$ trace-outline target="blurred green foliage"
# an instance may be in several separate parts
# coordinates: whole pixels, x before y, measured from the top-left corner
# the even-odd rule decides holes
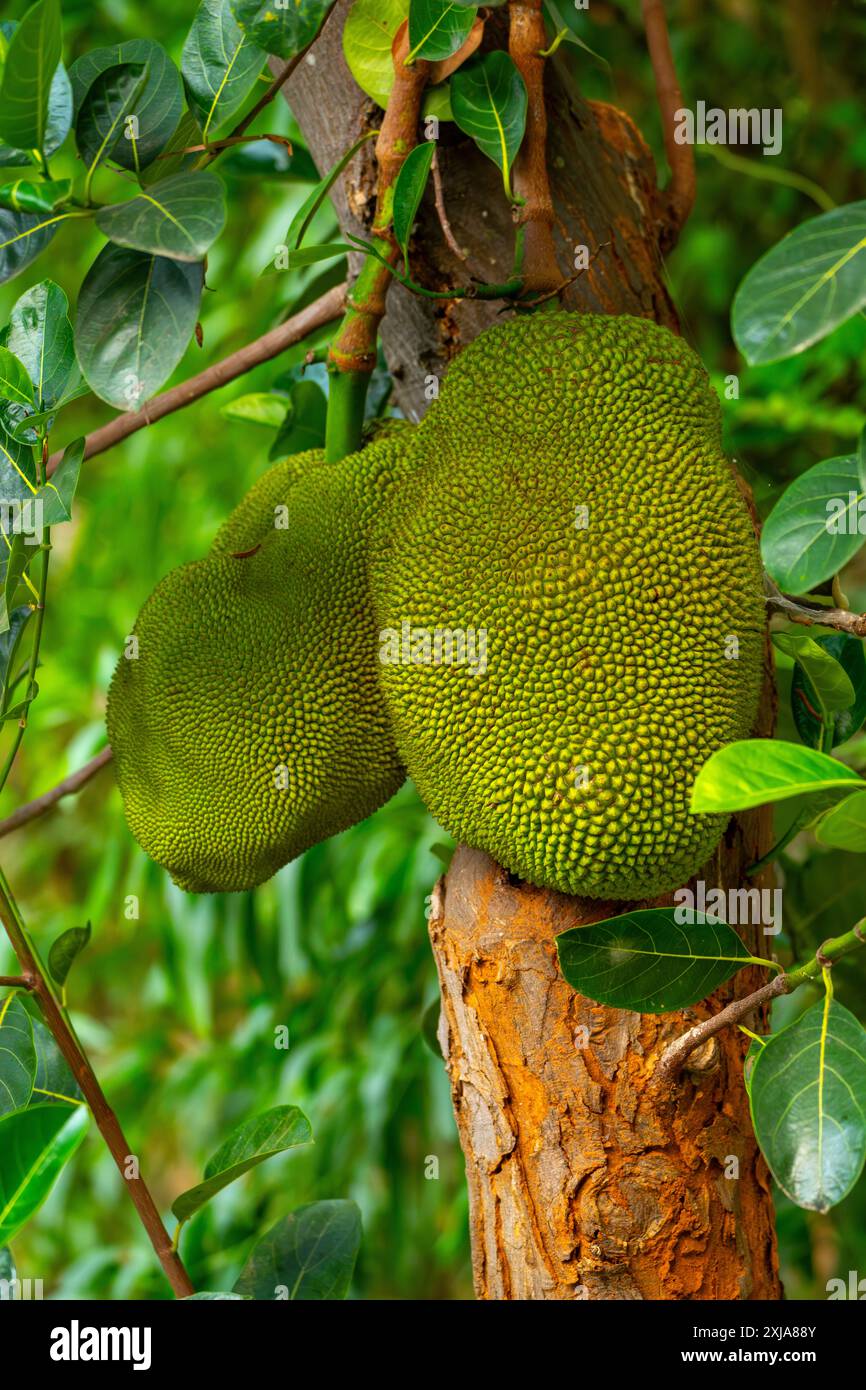
[[[252,895],[187,898],[134,846],[109,771],[43,821],[4,843],[4,863],[42,950],[63,930],[92,920],[95,935],[69,980],[74,1019],[161,1207],[199,1178],[202,1163],[236,1123],[271,1104],[296,1103],[311,1117],[316,1143],[267,1163],[224,1192],[184,1230],[182,1251],[198,1287],[231,1287],[254,1236],[294,1206],[325,1197],[353,1197],[363,1209],[365,1236],[352,1294],[361,1298],[451,1299],[471,1296],[465,1184],[444,1069],[422,1039],[421,1015],[436,995],[435,970],[425,934],[425,905],[441,866],[430,847],[444,838],[408,786],[372,819],[309,853]],[[267,436],[219,414],[220,405],[240,394],[267,388],[287,363],[266,366],[85,465],[73,525],[57,529],[38,701],[4,800],[4,814],[77,768],[102,745],[105,693],[111,670],[140,605],[163,573],[207,550],[217,526],[266,465]],[[729,446],[753,481],[764,511],[785,481],[823,457],[851,451],[866,410],[866,321],[856,318],[807,354],[769,367],[746,368],[731,342],[728,311],[738,282],[761,253],[819,208],[805,193],[728,167],[709,152],[698,152],[698,204],[667,270],[685,331],[717,381],[738,374],[740,400],[724,406]],[[817,182],[836,203],[863,197],[866,144],[860,101],[866,8],[771,4],[764,0],[673,0],[667,7],[685,101],[784,108],[784,145],[776,164]],[[203,349],[191,346],[174,379],[184,378],[270,328],[322,279],[316,265],[291,277],[259,276],[309,187],[310,161],[299,142],[287,171],[271,146],[221,160],[230,209],[228,228],[210,255],[202,313]],[[14,1244],[20,1276],[43,1279],[49,1297],[161,1298],[168,1293],[107,1152],[94,1134],[78,1152],[42,1212]],[[575,26],[610,69],[570,45],[558,53],[586,94],[624,106],[647,136],[664,170],[657,107],[636,4],[595,2]],[[823,1298],[827,1278],[866,1267],[866,1183],[826,1218],[779,1203],[783,1274],[790,1297]],[[785,858],[786,904],[800,950],[847,926],[864,911],[848,855],[799,848]],[[157,37],[178,61],[194,1],[64,0],[67,63],[93,46],[132,36]],[[26,273],[0,290],[0,323],[26,286],[49,274],[74,298],[102,239],[78,223]],[[56,444],[106,421],[110,410],[87,396],[70,407]],[[278,101],[254,127],[297,136],[285,105]],[[853,602],[866,605],[866,571],[855,563],[845,583]],[[863,999],[864,966],[858,962],[839,989]],[[52,162],[54,178],[73,173],[68,154]],[[335,227],[326,209],[316,227],[324,241]],[[275,1047],[275,1028],[289,1028],[289,1049]],[[13,966],[0,948],[0,971]]]

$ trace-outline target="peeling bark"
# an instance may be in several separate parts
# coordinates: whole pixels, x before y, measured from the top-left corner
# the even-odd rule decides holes
[[[557,972],[555,934],[618,913],[625,905],[576,899],[515,882],[484,854],[461,847],[435,895],[430,933],[443,993],[440,1032],[467,1169],[476,1293],[482,1299],[779,1299],[780,1293],[768,1175],[753,1138],[742,1074],[745,1040],[737,1031],[722,1034],[690,1061],[672,1095],[652,1087],[653,1066],[668,1042],[709,1013],[763,984],[764,973],[749,969],[693,1011],[655,1018],[601,1007],[575,994]],[[628,116],[608,105],[583,101],[555,58],[546,74],[555,241],[561,270],[568,276],[577,246],[588,247],[592,265],[566,290],[564,304],[584,312],[635,313],[679,329],[665,285],[659,248],[671,232],[650,152]],[[438,150],[445,205],[466,265],[447,248],[430,189],[419,214],[412,255],[413,275],[431,289],[467,282],[467,275],[502,282],[511,268],[514,229],[497,170],[452,126],[442,125]],[[442,375],[455,352],[497,317],[498,306],[476,301],[424,301],[393,284],[382,336],[399,403],[410,419],[423,415],[425,375]],[[381,113],[355,86],[342,57],[341,32],[349,0],[340,0],[309,60],[294,73],[286,94],[320,169],[325,170]],[[704,879],[716,887],[742,884],[745,867],[770,847],[771,818],[763,811],[734,819]],[[334,196],[343,231],[365,233],[375,204],[374,166],[365,146]],[[772,686],[768,675],[760,731],[773,730]],[[744,933],[754,954],[766,954],[767,941]]]

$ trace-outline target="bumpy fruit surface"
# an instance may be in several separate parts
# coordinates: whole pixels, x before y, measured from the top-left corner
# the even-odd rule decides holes
[[[372,582],[381,646],[380,674],[401,755],[429,810],[449,832],[531,882],[590,897],[640,899],[683,884],[711,855],[727,818],[689,813],[690,788],[701,765],[718,747],[751,733],[761,684],[764,619],[760,563],[752,522],[720,443],[720,408],[699,359],[683,341],[649,321],[554,312],[509,321],[488,330],[459,356],[412,442],[418,462],[377,523],[372,550]]]
[[[377,680],[377,641],[366,580],[369,524],[403,470],[403,451],[390,434],[336,465],[322,465],[320,455],[288,460],[264,475],[220,533],[210,557],[171,572],[158,586],[136,621],[137,658],[120,660],[109,694],[108,727],[128,823],[144,849],[191,891],[236,891],[258,885],[306,848],[369,815],[398,789],[404,777]]]

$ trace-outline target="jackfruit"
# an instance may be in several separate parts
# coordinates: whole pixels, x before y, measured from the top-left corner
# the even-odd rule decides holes
[[[371,580],[380,641],[380,674],[400,753],[429,811],[452,836],[488,853],[517,877],[571,894],[610,899],[642,900],[681,885],[708,860],[727,818],[689,813],[693,777],[712,752],[752,731],[761,682],[765,615],[755,530],[721,445],[719,404],[698,357],[681,339],[650,321],[552,311],[512,320],[489,329],[459,355],[411,443],[418,462],[373,529]]]
[[[210,557],[174,570],[159,584],[138,615],[130,658],[121,657],[109,693],[107,724],[128,824],[143,848],[189,891],[236,891],[254,887],[313,844],[373,813],[405,780],[377,681],[377,642],[367,584],[367,539],[371,521],[403,470],[403,452],[388,435],[335,465],[323,465],[321,457],[291,460],[268,471],[227,522]],[[274,506],[285,507],[285,530],[274,527]]]

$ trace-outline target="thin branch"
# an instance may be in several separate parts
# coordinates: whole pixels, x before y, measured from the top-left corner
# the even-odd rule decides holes
[[[121,414],[86,437],[85,457],[92,457],[105,451],[135,432],[188,405],[276,356],[320,327],[338,318],[342,313],[345,301],[346,285],[333,288],[283,323],[195,376],[148,401],[141,411]],[[62,457],[62,450],[50,456],[47,469],[49,476],[55,471]]]
[[[690,144],[679,144],[675,137],[676,113],[683,108],[683,99],[676,73],[666,21],[663,0],[641,0],[644,27],[662,122],[665,151],[671,175],[665,194],[670,223],[667,242],[668,248],[675,243],[678,235],[691,213],[696,198],[696,175],[694,149]]]
[[[781,613],[791,621],[799,624],[824,626],[862,638],[866,638],[866,614],[858,614],[842,608],[827,608],[802,599],[796,599],[782,593],[768,576],[765,576],[767,606],[773,611]]]
[[[456,258],[465,263],[467,259],[467,254],[458,244],[454,236],[446,211],[444,201],[444,192],[438,155],[438,151],[434,151],[432,166],[436,212],[446,243]]]
[[[35,799],[21,806],[0,822],[0,839],[47,812],[63,798],[77,792],[99,772],[112,759],[112,751],[110,747],[106,747],[85,765],[68,776],[55,786]]]
[[[670,1083],[682,1067],[686,1058],[694,1049],[729,1025],[737,1023],[763,1004],[777,997],[791,992],[794,987],[786,975],[780,974],[755,992],[726,1006],[717,1014],[690,1029],[667,1047],[661,1057],[654,1078],[659,1084]]]
[[[119,1170],[141,1221],[175,1295],[182,1299],[194,1292],[194,1287],[163,1223],[147,1185],[140,1175],[136,1158],[103,1092],[86,1056],[77,1041],[36,958],[4,874],[0,869],[0,917],[22,969],[33,980],[32,988],[46,1023],[81,1090]]]
[[[541,0],[511,0],[509,7],[509,53],[525,83],[528,101],[525,134],[514,165],[514,191],[521,202],[516,219],[518,234],[523,233],[520,268],[527,296],[557,294],[563,287],[563,279],[558,267],[553,237],[554,211],[547,169],[547,116],[544,93],[545,50],[547,41]]]
[[[28,976],[10,976],[0,975],[0,987],[21,988],[19,989],[32,990],[34,987],[34,981]]]

